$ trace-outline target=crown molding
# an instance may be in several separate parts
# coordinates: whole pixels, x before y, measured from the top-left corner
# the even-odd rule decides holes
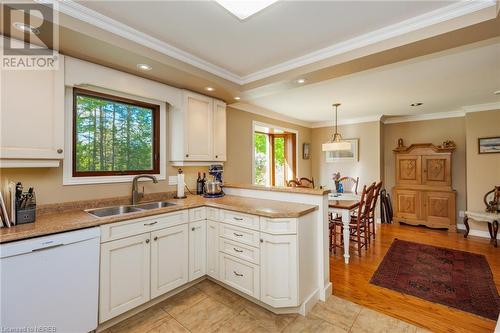
[[[72,0],[57,1],[59,11],[72,17],[97,27],[181,61],[237,84],[242,85],[332,57],[344,53],[396,37],[440,23],[476,12],[483,9],[496,6],[496,0],[461,1],[427,13],[371,32],[313,52],[255,72],[245,76],[241,76],[151,36],[77,3]],[[57,0],[34,0],[42,4],[53,3]]]
[[[371,122],[376,122],[381,121],[381,120],[383,116],[381,115],[377,115],[373,116],[360,117],[356,118],[344,119],[338,121],[338,125],[347,125],[364,123]],[[335,121],[323,121],[321,122],[316,122],[312,123],[312,128],[331,127],[335,125]]]
[[[470,14],[489,7],[496,6],[496,0],[485,0],[481,1],[461,1],[415,17],[400,22],[353,38],[287,61],[280,64],[263,69],[242,77],[243,84],[245,84],[303,66],[307,65],[344,53],[396,37],[456,18]]]
[[[451,118],[462,117],[466,116],[464,110],[455,110],[457,111],[441,112],[417,115],[405,116],[385,117],[383,121],[384,124],[390,124],[407,122],[420,121],[431,120]]]
[[[500,102],[496,102],[494,103],[490,103],[482,104],[467,106],[462,107],[462,110],[466,113],[479,112],[484,111],[499,110],[500,108]]]

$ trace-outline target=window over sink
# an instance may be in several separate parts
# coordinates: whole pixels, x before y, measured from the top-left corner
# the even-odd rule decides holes
[[[146,174],[160,174],[160,106],[130,99],[77,88],[73,88],[73,103],[72,176],[77,177],[108,176]]]

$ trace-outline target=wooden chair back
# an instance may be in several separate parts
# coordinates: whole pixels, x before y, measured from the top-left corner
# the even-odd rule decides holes
[[[354,177],[349,177],[345,176],[347,177],[341,177],[339,180],[339,181],[342,185],[345,193],[353,193],[358,194],[357,189],[358,191],[359,177],[353,178]]]
[[[311,188],[314,188],[314,178],[310,179],[303,177],[302,178],[288,181],[287,184],[288,187]]]
[[[297,180],[289,180],[291,181],[287,181],[287,187],[300,187],[300,182]]]
[[[375,212],[376,206],[378,199],[382,186],[382,181],[379,182],[379,183],[375,185],[374,194],[372,205],[370,211],[370,217],[373,218],[375,217]]]

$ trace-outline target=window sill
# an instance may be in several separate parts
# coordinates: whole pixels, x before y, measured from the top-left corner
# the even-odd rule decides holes
[[[95,184],[118,183],[132,182],[133,178],[137,175],[126,175],[122,176],[102,176],[80,177],[63,177],[63,185],[76,185]],[[166,176],[163,174],[153,174],[159,180],[166,180]]]

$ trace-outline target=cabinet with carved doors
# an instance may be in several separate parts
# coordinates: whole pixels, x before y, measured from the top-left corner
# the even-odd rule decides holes
[[[452,188],[452,181],[451,166],[452,156],[455,146],[453,142],[448,141],[439,146],[431,144],[413,144],[407,147],[400,142],[398,147],[394,149],[396,166],[396,184],[393,189],[394,207],[394,221],[415,225],[425,225],[432,228],[446,228],[450,230],[456,230],[456,210],[455,206],[456,192]]]

